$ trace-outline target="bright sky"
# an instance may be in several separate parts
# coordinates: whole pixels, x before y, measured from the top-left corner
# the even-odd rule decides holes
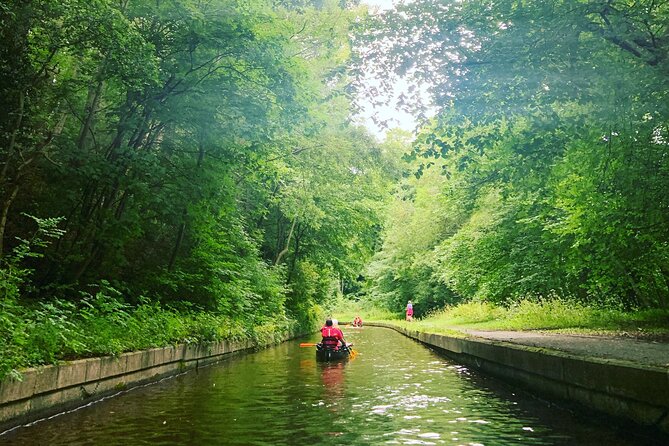
[[[379,139],[383,139],[387,130],[376,125],[371,118],[373,114],[377,115],[380,120],[388,120],[388,128],[400,127],[405,130],[412,131],[416,125],[416,121],[412,115],[404,111],[400,110],[391,105],[396,101],[392,100],[390,105],[373,108],[371,104],[363,105],[365,109],[360,115],[361,120],[371,133],[375,134]],[[393,8],[394,0],[363,0],[363,2],[373,7],[377,7],[381,10]],[[394,99],[403,91],[406,92],[407,84],[401,81],[396,84]],[[374,81],[370,78],[369,83],[374,85]]]
[[[362,2],[367,4],[371,6],[376,6],[380,8],[381,9],[388,9],[393,7],[394,0],[363,0]]]

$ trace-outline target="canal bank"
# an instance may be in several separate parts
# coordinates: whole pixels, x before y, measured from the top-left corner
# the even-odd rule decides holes
[[[373,325],[390,328],[420,342],[438,349],[459,362],[517,385],[538,395],[565,402],[572,403],[621,419],[630,421],[665,434],[669,434],[669,367],[657,365],[657,361],[628,360],[635,355],[622,355],[618,358],[606,358],[587,355],[585,348],[578,353],[557,350],[549,341],[534,340],[531,345],[520,342],[510,342],[510,337],[503,339],[463,333],[462,337],[420,332],[385,323],[369,323]],[[630,342],[629,349],[639,349],[636,344]],[[591,339],[590,343],[596,343],[598,339]]]
[[[387,328],[366,327],[362,329],[344,329],[347,340],[353,343],[358,354],[349,360],[326,363],[316,361],[314,348],[300,347],[300,342],[316,342],[318,335],[230,357],[226,360],[146,386],[141,386],[88,406],[27,426],[22,426],[0,437],[2,446],[84,446],[91,445],[120,446],[146,444],[172,446],[195,444],[237,446],[259,445],[288,446],[303,444],[325,446],[394,444],[516,446],[665,446],[666,442],[650,440],[621,425],[583,416],[515,389],[497,379],[454,361],[432,348]]]
[[[204,344],[184,344],[121,354],[117,357],[109,356],[77,360],[58,365],[52,365],[23,370],[21,379],[6,378],[0,382],[0,432],[67,410],[82,406],[109,395],[220,361],[234,354],[264,346],[250,340],[243,341],[226,341]],[[282,341],[290,339],[295,335],[287,335]]]

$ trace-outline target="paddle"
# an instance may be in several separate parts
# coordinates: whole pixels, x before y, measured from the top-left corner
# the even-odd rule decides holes
[[[299,346],[302,347],[311,347],[316,346],[319,344],[315,343],[300,343]]]
[[[354,359],[357,355],[357,351],[352,348],[354,344],[352,343],[347,343],[347,345],[346,347],[349,351],[350,352],[349,357],[350,359]]]

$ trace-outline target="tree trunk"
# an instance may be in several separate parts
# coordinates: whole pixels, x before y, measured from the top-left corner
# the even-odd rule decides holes
[[[16,184],[13,189],[9,196],[3,204],[2,211],[0,215],[0,257],[4,256],[3,255],[4,247],[4,235],[6,227],[7,219],[10,207],[12,203],[16,197],[18,193],[20,186]]]
[[[300,242],[305,231],[300,230],[302,225],[298,224],[294,232],[294,250],[287,276],[286,281],[287,283],[291,283],[296,270],[296,266],[300,253]]]
[[[77,146],[80,150],[84,148],[88,136],[91,132],[93,120],[99,103],[103,85],[103,81],[99,81],[95,87],[91,86],[89,89],[85,111],[86,115],[77,142]]]
[[[178,252],[183,241],[184,236],[186,227],[186,223],[187,211],[188,210],[184,209],[182,216],[183,221],[179,227],[176,240],[170,258],[168,265],[168,271],[172,271],[178,255]]]
[[[291,240],[295,227],[298,218],[295,216],[292,223],[284,249],[278,254],[276,259],[275,260],[274,265],[278,265],[280,261],[283,256],[288,252],[290,245]]]
[[[93,247],[90,254],[86,260],[82,264],[77,271],[74,276],[74,282],[78,282],[83,274],[84,274],[93,261],[98,255],[101,249],[100,245],[97,241]]]
[[[184,208],[182,215],[182,222],[179,227],[176,240],[170,258],[168,265],[168,271],[172,271],[177,258],[180,247],[183,241],[184,236],[186,227],[187,209],[188,208]],[[202,166],[205,154],[205,148],[201,142],[198,153],[197,166],[198,171]]]
[[[21,126],[24,114],[25,100],[24,95],[22,92],[19,97],[19,104],[18,115],[17,120],[11,135],[7,150],[7,158],[0,174],[0,185],[4,184],[9,168],[10,163],[13,157],[14,149],[15,151],[16,138]]]

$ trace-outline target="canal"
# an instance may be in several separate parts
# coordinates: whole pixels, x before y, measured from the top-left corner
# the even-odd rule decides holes
[[[358,354],[350,361],[330,364],[316,363],[314,348],[299,348],[298,340],[254,353],[235,356],[220,363],[126,392],[80,409],[23,427],[0,436],[1,445],[372,445],[380,444],[461,445],[651,445],[651,441],[632,437],[626,432],[552,406],[490,378],[478,374],[391,330],[367,327],[361,329],[345,329],[348,340],[354,343]]]

